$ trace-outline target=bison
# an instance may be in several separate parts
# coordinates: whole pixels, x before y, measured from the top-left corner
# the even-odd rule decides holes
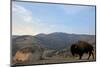
[[[84,53],[88,53],[89,54],[88,59],[89,59],[92,54],[93,60],[94,58],[94,52],[93,54],[94,49],[92,45],[84,41],[79,41],[76,43],[72,44],[70,50],[71,48],[71,52],[74,57],[76,53],[78,56],[79,54],[79,59],[82,59],[82,57]]]

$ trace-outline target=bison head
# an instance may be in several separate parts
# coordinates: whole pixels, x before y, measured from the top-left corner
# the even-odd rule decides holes
[[[72,44],[71,48],[71,52],[74,57],[75,55],[78,51],[78,46],[76,44]]]

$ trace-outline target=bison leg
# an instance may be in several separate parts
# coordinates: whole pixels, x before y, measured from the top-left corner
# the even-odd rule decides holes
[[[94,58],[94,53],[92,51],[91,55],[92,53],[93,60]]]
[[[93,52],[89,52],[88,61],[90,57],[92,53]]]
[[[78,55],[80,56],[79,59],[82,59],[82,56],[83,54]]]
[[[81,59],[83,57],[80,55],[79,59]]]

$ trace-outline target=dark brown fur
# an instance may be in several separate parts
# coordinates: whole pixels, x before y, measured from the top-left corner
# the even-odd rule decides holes
[[[93,58],[94,60],[94,56],[93,52],[94,50],[92,45],[86,42],[82,41],[78,41],[77,43],[71,45],[71,52],[74,57],[76,53],[77,54],[79,55],[79,59],[82,59],[83,54],[85,53],[89,53],[88,60],[90,57],[92,53]]]

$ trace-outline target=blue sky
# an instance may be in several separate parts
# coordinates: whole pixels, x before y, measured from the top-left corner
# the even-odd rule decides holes
[[[47,33],[45,34],[56,32],[58,32],[73,33],[78,34],[87,34],[94,35],[95,33],[95,6],[86,6],[70,5],[53,4],[39,3],[22,2],[13,2],[12,7],[12,34],[15,35],[35,35],[41,33]]]

